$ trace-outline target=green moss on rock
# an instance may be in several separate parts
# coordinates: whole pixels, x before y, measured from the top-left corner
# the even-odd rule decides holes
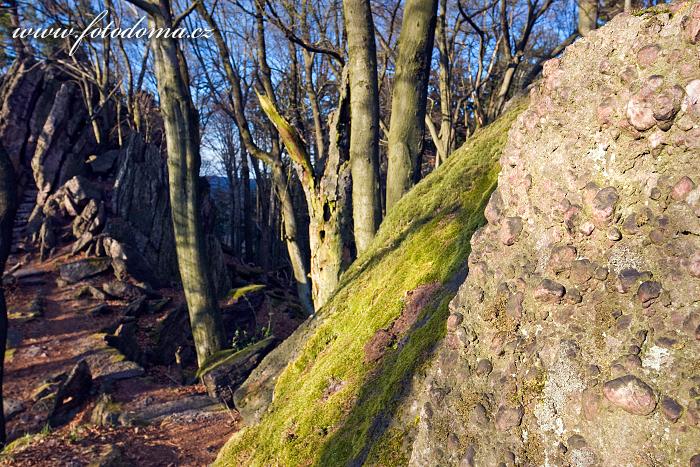
[[[236,434],[220,452],[215,465],[339,465],[371,459],[383,465],[403,464],[408,458],[408,445],[399,438],[410,436],[411,429],[387,431],[389,421],[400,406],[409,382],[428,360],[435,345],[444,336],[448,305],[465,271],[472,233],[484,223],[483,209],[496,183],[499,170],[498,163],[511,124],[522,109],[522,104],[496,122],[475,135],[443,165],[411,190],[387,216],[369,250],[356,261],[342,278],[338,290],[319,313],[320,317],[294,359],[279,376],[275,388],[273,402],[258,425],[245,428]],[[423,307],[408,331],[387,348],[381,359],[372,362],[365,359],[365,347],[378,330],[388,330],[406,308],[407,293],[427,284],[438,283],[438,290]],[[338,389],[329,394],[331,387]]]

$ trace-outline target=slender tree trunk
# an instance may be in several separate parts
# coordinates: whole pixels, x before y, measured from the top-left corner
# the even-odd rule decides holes
[[[420,165],[423,147],[427,93],[427,89],[436,20],[437,0],[407,0],[398,43],[398,54],[392,100],[392,106],[389,135],[386,207],[387,213],[420,177]]]
[[[325,149],[323,124],[321,118],[321,113],[318,98],[313,81],[313,54],[303,49],[303,53],[305,68],[305,84],[307,96],[310,104],[314,126],[314,134],[315,152],[317,164],[320,168],[325,160]]]
[[[9,255],[12,239],[12,232],[17,206],[17,189],[15,173],[12,163],[4,147],[0,144],[0,279],[4,273],[6,261]],[[3,407],[3,389],[4,363],[6,347],[8,320],[3,286],[0,282],[0,407]],[[0,413],[0,448],[4,447],[6,440],[6,434],[4,413]]]
[[[440,102],[441,120],[439,136],[440,152],[440,162],[444,162],[453,149],[453,135],[451,82],[450,55],[447,42],[446,17],[447,4],[446,0],[440,0],[440,6],[436,31],[436,40],[439,52],[439,82]]]
[[[358,255],[367,250],[375,234],[381,220],[381,205],[379,196],[379,98],[377,76],[377,65],[374,26],[369,0],[345,0],[343,4],[348,43],[350,94],[350,160],[352,179],[352,204],[355,242]]]
[[[269,246],[270,244],[271,232],[268,227],[267,216],[270,210],[269,206],[265,201],[268,197],[267,189],[268,185],[264,179],[264,174],[259,165],[260,160],[255,159],[251,160],[255,175],[256,185],[256,209],[257,229],[256,256],[258,264],[267,270],[270,266]]]
[[[229,182],[229,189],[228,193],[229,197],[229,245],[235,253],[235,254],[240,256],[240,252],[238,240],[236,233],[237,224],[236,195],[237,184],[235,178],[235,171],[231,168],[227,168],[227,178]],[[233,163],[229,160],[229,164]]]
[[[624,0],[624,11],[628,13],[630,13],[632,10],[632,0]]]
[[[290,192],[284,167],[280,161],[272,164],[271,168],[273,184],[275,188],[280,204],[283,226],[283,233],[284,239],[289,255],[297,285],[297,289],[300,301],[305,310],[314,310],[309,279],[306,274],[306,266],[304,263],[304,256],[299,245],[297,224],[291,192]]]
[[[578,0],[578,31],[581,35],[585,36],[597,27],[598,11],[598,0]]]
[[[248,155],[244,144],[241,139],[240,149],[241,147],[241,173],[242,193],[243,240],[244,248],[244,252],[243,256],[247,262],[253,261],[253,239],[252,222],[253,214],[251,205],[250,182],[250,172],[249,168]]]
[[[199,173],[201,161],[199,149],[199,120],[190,95],[188,73],[185,58],[176,40],[168,37],[155,37],[152,44],[154,55],[155,69],[167,144],[170,197],[179,268],[188,308],[198,362],[201,367],[207,358],[222,348],[224,344],[223,328],[209,266],[205,240],[200,219],[200,204]],[[171,28],[172,22],[168,2],[160,1],[158,14],[150,15],[155,27]]]

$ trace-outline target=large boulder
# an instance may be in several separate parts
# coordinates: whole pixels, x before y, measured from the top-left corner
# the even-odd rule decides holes
[[[498,188],[487,208],[489,224],[473,236],[468,277],[450,307],[460,324],[449,328],[415,403],[419,423],[409,458],[412,465],[691,465],[700,448],[700,356],[697,261],[700,256],[700,182],[700,62],[688,28],[697,28],[700,3],[684,2],[636,16],[619,15],[606,26],[573,44],[562,57],[545,63],[543,80],[532,90],[530,106],[511,131],[508,145],[502,157]],[[511,235],[513,218],[520,218],[516,234]]]

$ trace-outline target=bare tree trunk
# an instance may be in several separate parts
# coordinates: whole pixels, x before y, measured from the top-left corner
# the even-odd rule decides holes
[[[250,182],[250,174],[248,156],[244,143],[241,138],[241,170],[242,196],[243,238],[244,251],[243,256],[245,260],[249,262],[253,261],[253,243],[252,220],[253,214],[251,205]]]
[[[381,220],[381,205],[379,195],[379,100],[377,77],[377,62],[373,20],[369,0],[345,0],[343,4],[348,42],[350,94],[350,160],[352,179],[352,202],[355,244],[358,256],[369,247]]]
[[[0,279],[4,272],[6,261],[9,255],[12,241],[12,232],[17,205],[17,189],[15,173],[12,163],[4,147],[0,144]],[[3,394],[2,385],[3,381],[8,322],[7,312],[3,286],[0,282],[0,407],[3,407]],[[6,434],[4,413],[0,413],[0,448],[6,444]]]
[[[598,11],[598,0],[578,0],[578,32],[583,36],[585,36],[597,27]]]
[[[330,142],[328,157],[323,176],[318,181],[315,176],[309,155],[298,133],[281,115],[270,98],[262,95],[258,96],[263,110],[270,120],[275,126],[291,158],[299,168],[299,176],[306,199],[309,216],[309,239],[311,255],[310,262],[310,272],[314,305],[318,310],[325,304],[338,284],[341,272],[348,266],[344,252],[347,234],[344,230],[346,217],[347,199],[349,192],[349,182],[347,149],[343,145],[344,138],[342,133],[347,123],[347,76],[344,74],[338,108],[331,117]]]
[[[228,167],[226,168],[227,178],[229,182],[229,188],[228,192],[229,200],[229,245],[233,250],[236,255],[240,255],[238,239],[236,234],[237,224],[236,213],[237,215],[236,204],[236,193],[237,185],[235,169],[231,166],[234,161],[230,160],[228,162]]]
[[[624,0],[624,11],[628,13],[630,13],[632,10],[632,0]]]
[[[440,152],[438,152],[443,163],[453,150],[453,139],[454,135],[452,119],[452,108],[450,56],[447,41],[447,26],[446,22],[447,8],[446,0],[440,0],[440,6],[437,25],[436,26],[436,40],[439,53],[439,82],[440,102],[441,120],[439,136]]]
[[[154,38],[152,44],[157,82],[167,144],[170,199],[179,268],[188,308],[198,362],[200,366],[212,355],[224,346],[224,333],[213,283],[208,265],[208,256],[200,216],[200,199],[199,172],[201,164],[199,142],[199,119],[190,94],[187,63],[176,39],[163,36]],[[173,28],[173,22],[169,1],[161,0],[157,5],[142,1],[128,0],[140,7],[146,6],[153,26],[157,28]]]
[[[392,106],[389,135],[386,206],[387,213],[420,177],[420,163],[422,154],[425,125],[427,90],[436,20],[437,0],[407,0],[398,43],[398,54],[392,100]]]

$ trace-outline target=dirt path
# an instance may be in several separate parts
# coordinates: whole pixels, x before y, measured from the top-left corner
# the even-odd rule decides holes
[[[60,465],[81,466],[119,454],[124,461],[139,466],[206,465],[212,462],[221,446],[238,427],[237,414],[222,407],[190,410],[185,406],[144,426],[134,427],[98,427],[89,422],[98,395],[94,394],[69,424],[51,431],[45,428],[48,408],[32,401],[31,395],[47,378],[70,370],[81,359],[96,354],[95,335],[119,318],[122,302],[102,302],[75,297],[83,283],[60,287],[56,285],[57,267],[68,259],[66,255],[42,264],[32,261],[24,263],[20,270],[35,272],[8,286],[6,291],[10,321],[9,349],[5,372],[5,399],[21,410],[9,418],[8,431],[10,440],[22,438],[11,452],[0,457],[0,465]],[[202,385],[183,386],[176,384],[170,368],[156,366],[147,368],[144,375],[115,381],[110,391],[113,400],[126,413],[162,406],[170,410],[167,402],[200,400],[205,391]],[[111,309],[107,314],[94,316],[87,313],[99,303],[107,303]],[[41,316],[29,319],[37,299],[43,303]],[[22,258],[13,255],[8,265],[9,270]],[[100,278],[87,281],[96,286],[107,279]]]

